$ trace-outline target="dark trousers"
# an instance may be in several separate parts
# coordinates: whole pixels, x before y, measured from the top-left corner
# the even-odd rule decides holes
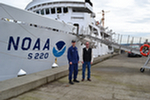
[[[84,62],[82,66],[82,79],[85,79],[85,75],[86,65],[88,70],[87,75],[87,79],[90,79],[91,67],[91,62]]]
[[[69,78],[70,82],[72,79],[72,75],[74,72],[74,80],[78,79],[77,78],[78,70],[78,64],[71,64],[73,65],[69,65]]]

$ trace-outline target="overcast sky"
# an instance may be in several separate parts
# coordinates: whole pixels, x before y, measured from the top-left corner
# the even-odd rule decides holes
[[[101,12],[101,10],[110,11],[109,13],[106,13],[105,19],[105,26],[107,26],[111,29],[117,33],[129,35],[139,36],[150,37],[150,0],[90,0],[93,2],[94,6],[94,10],[97,15],[96,20],[101,19],[101,14],[97,14],[97,12]],[[0,0],[1,3],[3,3],[14,6],[19,8],[24,9],[28,3],[32,1],[33,0]]]

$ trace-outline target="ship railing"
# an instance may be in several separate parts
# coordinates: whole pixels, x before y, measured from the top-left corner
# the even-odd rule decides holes
[[[92,46],[93,47],[97,46],[94,44],[97,44],[92,41],[94,41],[105,44],[105,45],[112,46],[114,48],[126,51],[132,52],[140,55],[140,46],[144,44],[147,40],[148,43],[148,38],[138,37],[134,37],[130,35],[113,34],[112,35],[112,36],[108,38],[101,38],[91,35],[82,35],[78,36],[80,42],[81,41],[84,45],[84,43],[89,42],[91,42]],[[139,46],[139,48],[134,48],[134,45]]]

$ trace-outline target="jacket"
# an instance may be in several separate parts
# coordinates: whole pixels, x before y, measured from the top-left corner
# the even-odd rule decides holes
[[[72,62],[73,64],[77,64],[79,60],[78,50],[77,47],[74,47],[72,46],[68,48],[67,56],[69,63]]]

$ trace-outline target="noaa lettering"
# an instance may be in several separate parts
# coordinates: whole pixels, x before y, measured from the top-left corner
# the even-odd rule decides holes
[[[11,36],[10,36],[8,44],[8,46],[7,50],[12,50],[13,49],[17,51],[19,47],[19,44],[21,44],[21,49],[25,51],[30,50],[28,49],[35,50],[49,50],[50,48],[50,39],[47,39],[47,40],[44,46],[43,47],[42,49],[41,47],[40,38],[37,39],[33,46],[33,47],[31,47],[32,45],[31,44],[33,43],[31,38],[29,37],[27,37],[23,38],[21,42],[23,43],[20,43],[20,37],[17,37],[16,39]]]
[[[31,45],[31,40],[32,42],[31,38],[27,37],[23,39],[21,48],[23,49],[21,50],[28,50],[29,49]],[[25,47],[25,42],[27,45]]]
[[[50,44],[49,46],[50,40],[51,39],[47,39],[47,40],[43,49],[44,51],[45,49],[49,50]]]
[[[13,45],[14,49],[14,50],[18,50],[18,48],[20,37],[17,37],[16,44],[12,36],[11,35],[9,39],[8,50],[11,50],[11,43]]]
[[[40,50],[40,39],[38,38],[33,48],[33,50],[38,49],[36,50]]]

